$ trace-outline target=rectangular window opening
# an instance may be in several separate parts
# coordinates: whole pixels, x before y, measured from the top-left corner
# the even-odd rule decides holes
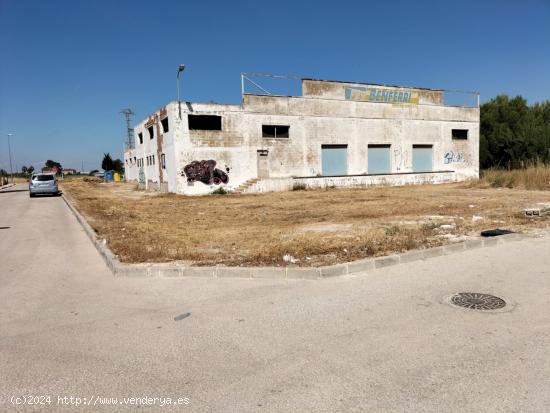
[[[188,115],[189,130],[222,130],[222,117],[217,115]]]
[[[463,140],[468,139],[468,129],[452,129],[452,139],[456,139]]]
[[[433,145],[427,144],[417,144],[413,145],[412,154],[412,160],[413,172],[431,172],[433,169]]]
[[[343,176],[347,175],[347,152],[348,146],[344,144],[321,144],[321,160],[322,174],[325,176]]]
[[[391,174],[391,160],[390,151],[391,145],[387,144],[369,144],[368,147],[368,159],[367,157],[368,174]]]
[[[262,138],[289,138],[289,130],[290,126],[286,125],[262,125]]]
[[[139,143],[142,144],[143,144],[143,133],[139,132],[141,133],[138,133]]]
[[[161,119],[161,123],[163,131],[163,133],[165,133],[169,132],[169,126],[168,117]]]
[[[153,139],[154,137],[154,129],[152,125],[147,128],[148,130],[150,139]]]
[[[162,169],[166,169],[166,167],[165,154],[163,154],[165,153],[161,154],[161,161]]]

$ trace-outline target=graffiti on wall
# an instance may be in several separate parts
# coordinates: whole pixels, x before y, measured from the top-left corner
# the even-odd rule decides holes
[[[396,149],[395,148],[393,152],[394,158],[394,164],[397,171],[399,171],[404,170],[408,168],[407,163],[409,156],[409,155],[407,150],[403,150],[400,148]]]
[[[464,163],[466,162],[465,157],[463,152],[457,152],[449,151],[445,153],[444,158],[444,164],[459,163]]]
[[[229,180],[227,173],[215,167],[217,162],[213,160],[202,160],[200,161],[193,161],[184,167],[182,172],[187,178],[187,182],[201,182],[208,185],[213,184],[217,185],[222,184],[227,184]],[[228,173],[230,168],[225,168]]]
[[[411,90],[400,90],[369,87],[345,87],[345,99],[348,100],[374,102],[397,103],[418,104],[419,100],[418,92]]]

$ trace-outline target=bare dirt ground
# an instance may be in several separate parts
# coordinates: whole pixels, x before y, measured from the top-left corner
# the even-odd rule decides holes
[[[524,232],[550,224],[550,216],[530,220],[524,217],[523,208],[550,204],[550,191],[532,191],[503,188],[492,188],[474,182],[459,184],[410,186],[393,188],[339,189],[244,195],[214,195],[191,197],[172,194],[155,194],[137,191],[135,184],[87,182],[83,180],[73,180],[62,183],[62,189],[69,194],[101,238],[105,238],[113,252],[125,263],[183,261],[198,265],[284,265],[319,266],[454,242],[478,236],[481,230],[498,228]]]

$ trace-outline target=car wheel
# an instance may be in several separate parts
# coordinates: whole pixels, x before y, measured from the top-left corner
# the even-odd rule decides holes
[[[33,193],[29,193],[30,198],[34,197],[34,194]]]

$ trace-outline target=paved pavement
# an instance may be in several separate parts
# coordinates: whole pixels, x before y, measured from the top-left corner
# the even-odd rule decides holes
[[[43,410],[60,410],[59,395],[96,401],[118,397],[116,406],[63,406],[74,411],[135,411],[122,397],[188,398],[188,405],[158,407],[142,406],[143,410],[176,411],[276,412],[283,411],[390,412],[544,412],[550,405],[550,237],[530,239],[377,270],[367,274],[322,280],[208,279],[150,279],[114,278],[61,198],[29,198],[21,184],[0,197],[0,411],[14,409],[10,396],[49,395],[52,403]],[[459,291],[485,292],[507,298],[512,304],[507,312],[484,313],[450,307],[444,298]]]

